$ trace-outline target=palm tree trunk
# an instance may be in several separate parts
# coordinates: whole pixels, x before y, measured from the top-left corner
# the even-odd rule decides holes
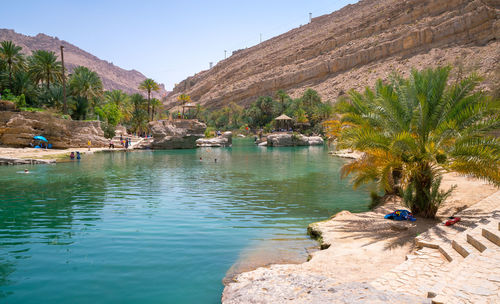
[[[9,62],[9,89],[11,90],[11,94],[13,89],[12,86],[12,63]]]
[[[148,90],[148,119],[150,115],[150,96],[151,92],[152,91]]]
[[[414,214],[419,214],[425,217],[434,217],[433,207],[428,194],[430,192],[432,184],[432,171],[430,166],[428,163],[420,164],[420,172],[417,172],[415,178],[415,198],[411,209]]]

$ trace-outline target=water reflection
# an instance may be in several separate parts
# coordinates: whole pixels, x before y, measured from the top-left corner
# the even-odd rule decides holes
[[[72,297],[74,303],[103,302],[121,297],[120,302],[149,302],[153,300],[174,303],[216,303],[220,301],[221,281],[230,267],[232,273],[270,262],[303,261],[314,243],[304,234],[308,223],[323,219],[342,208],[360,212],[366,208],[367,192],[353,192],[347,182],[339,180],[338,171],[341,161],[330,158],[322,147],[261,149],[249,141],[231,148],[172,151],[143,151],[85,156],[81,162],[32,167],[30,175],[14,174],[19,168],[8,167],[0,168],[0,289],[0,295],[13,302],[30,303],[41,296],[48,302],[60,302]]]

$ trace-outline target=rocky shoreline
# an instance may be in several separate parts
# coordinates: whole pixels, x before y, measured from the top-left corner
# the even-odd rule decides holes
[[[381,275],[402,264],[413,253],[418,249],[415,245],[415,236],[424,233],[433,227],[437,227],[438,220],[418,218],[416,222],[396,222],[385,220],[384,215],[402,207],[399,199],[393,197],[372,211],[354,214],[344,210],[327,220],[309,225],[308,233],[319,240],[322,250],[312,253],[309,261],[301,264],[283,264],[260,268],[237,275],[231,282],[226,285],[222,297],[223,304],[249,303],[389,303],[430,303],[425,294],[417,290],[407,294],[404,290],[389,290],[378,287],[377,280]],[[446,188],[451,182],[456,182],[458,186],[454,193],[442,207],[438,216],[442,218],[452,215],[464,208],[469,208],[477,202],[497,193],[498,189],[486,183],[453,174],[447,174],[443,180]]]

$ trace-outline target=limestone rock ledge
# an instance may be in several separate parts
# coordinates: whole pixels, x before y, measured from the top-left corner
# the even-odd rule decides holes
[[[300,134],[297,135],[289,133],[280,133],[276,134],[272,134],[267,136],[267,147],[292,146],[302,146],[319,145],[323,145],[324,141],[320,136],[314,136],[308,137],[304,135]]]
[[[76,121],[68,120],[56,117],[49,113],[31,112],[22,112],[0,111],[0,144],[5,146],[14,147],[28,147],[34,136],[41,135],[46,137],[53,148],[87,147],[87,141],[91,139],[92,147],[105,147],[108,143],[100,126],[100,121]]]
[[[340,284],[334,279],[321,275],[315,274],[293,273],[286,271],[280,271],[279,267],[284,265],[271,266],[272,270],[264,268],[260,268],[252,272],[244,273],[238,277],[238,282],[232,283],[225,288],[222,298],[222,304],[265,303],[344,303],[429,303],[429,300],[407,294],[377,290],[367,283],[352,282]],[[247,288],[250,283],[253,288]]]
[[[196,141],[196,145],[199,147],[228,147],[232,146],[232,132],[228,131],[222,134],[222,135],[215,138],[201,138],[197,140]]]
[[[196,140],[200,138],[204,137],[204,132],[207,126],[197,120],[160,120],[158,121],[149,122],[149,127],[152,133],[153,139],[151,146],[154,149],[189,149],[196,148]]]

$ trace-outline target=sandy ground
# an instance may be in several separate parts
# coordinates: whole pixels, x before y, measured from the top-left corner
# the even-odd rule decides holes
[[[24,148],[14,148],[0,147],[0,157],[12,158],[33,159],[56,159],[63,158],[73,152],[79,151],[81,153],[92,153],[101,151],[114,150],[122,150],[120,149],[96,148],[91,148],[90,151],[86,148],[78,147],[80,148],[58,149],[46,149]]]

